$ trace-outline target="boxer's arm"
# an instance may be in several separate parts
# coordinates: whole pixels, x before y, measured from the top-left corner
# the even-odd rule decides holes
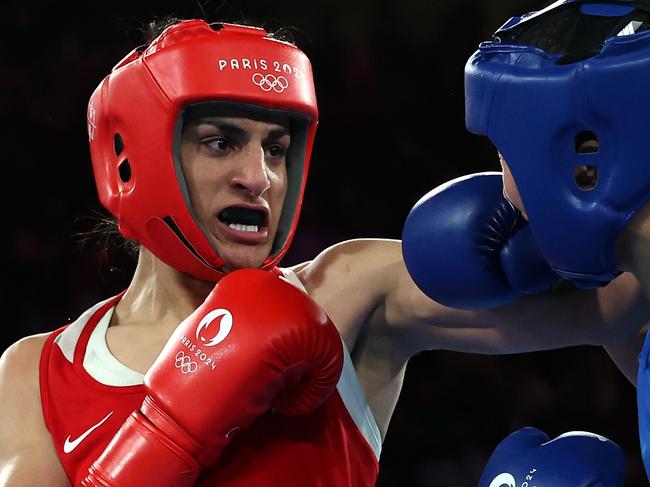
[[[403,262],[400,242],[396,240],[354,240],[331,247],[301,271],[309,287],[311,282],[310,294],[328,311],[334,322],[355,321],[365,323],[356,333],[367,333],[371,329],[384,329],[407,354],[432,349],[444,349],[466,352],[496,354],[515,353],[587,344],[602,345],[631,339],[650,317],[650,306],[635,278],[626,272],[606,287],[593,290],[559,289],[538,295],[526,296],[510,304],[495,309],[468,311],[447,307],[435,302],[422,293],[412,281]],[[336,303],[346,303],[345,309]],[[355,337],[349,337],[351,344]]]
[[[420,295],[407,284],[401,289],[395,289],[392,302],[394,320],[389,322],[389,326],[405,326],[408,335],[413,335],[436,345],[440,348],[459,351],[485,353],[515,353],[558,348],[577,345],[612,345],[612,351],[616,348],[619,359],[622,350],[634,348],[627,342],[634,342],[639,331],[648,321],[650,314],[650,306],[637,281],[630,274],[623,274],[606,287],[595,290],[579,290],[565,287],[537,295],[525,296],[510,304],[495,309],[466,312],[444,307],[434,311],[435,317],[427,313],[432,308],[425,303]],[[419,310],[422,314],[414,316],[413,310]],[[392,306],[388,295],[388,305]]]
[[[7,349],[0,359],[0,402],[2,406],[0,412],[0,486],[28,485],[69,486],[70,484],[55,451],[51,437],[45,425],[42,413],[39,389],[39,378],[38,365],[41,351],[46,335],[38,335],[21,340]]]

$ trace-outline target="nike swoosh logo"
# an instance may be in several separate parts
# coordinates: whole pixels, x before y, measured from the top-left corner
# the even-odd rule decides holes
[[[96,424],[92,426],[82,434],[76,439],[72,441],[70,436],[67,437],[64,443],[63,449],[66,454],[71,452],[87,437],[96,429],[102,425],[113,413],[113,411],[111,411],[100,421]]]

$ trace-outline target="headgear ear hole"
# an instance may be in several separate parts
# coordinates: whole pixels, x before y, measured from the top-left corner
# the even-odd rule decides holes
[[[574,170],[574,176],[576,184],[581,190],[586,191],[591,191],[597,186],[598,182],[598,166],[592,165],[584,165],[580,166],[576,166]]]
[[[118,156],[119,156],[123,150],[124,149],[124,145],[123,140],[120,134],[116,133],[114,137],[114,151],[117,157]]]
[[[576,135],[575,140],[575,153],[595,153],[599,152],[599,144],[597,134],[591,131],[582,131]]]
[[[132,173],[131,172],[131,168],[128,159],[125,159],[119,166],[119,172],[120,178],[124,183],[128,182],[131,178]]]

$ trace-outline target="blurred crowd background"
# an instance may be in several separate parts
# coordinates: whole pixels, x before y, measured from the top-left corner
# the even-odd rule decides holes
[[[22,336],[49,331],[75,319],[84,309],[127,286],[135,262],[117,250],[104,251],[102,241],[81,242],[102,211],[96,197],[88,151],[85,120],[86,103],[94,88],[120,58],[143,41],[140,29],[150,20],[168,15],[253,22],[271,29],[290,27],[297,42],[311,58],[315,72],[321,117],[302,216],[292,250],[283,263],[291,264],[309,259],[334,242],[357,237],[399,238],[403,222],[410,208],[424,193],[446,180],[468,173],[498,169],[497,153],[487,140],[467,133],[464,127],[463,68],[468,55],[509,17],[543,7],[542,1],[520,0],[333,0],[219,1],[161,0],[78,2],[5,0],[0,38],[0,99],[2,167],[2,288],[0,295],[4,323],[0,351]],[[507,433],[524,426],[537,426],[553,436],[569,430],[588,430],[608,436],[623,447],[628,457],[627,487],[647,485],[639,454],[635,392],[599,347],[579,347],[565,350],[499,357],[435,351],[420,354],[409,362],[403,393],[384,445],[379,486],[474,486],[491,451]]]

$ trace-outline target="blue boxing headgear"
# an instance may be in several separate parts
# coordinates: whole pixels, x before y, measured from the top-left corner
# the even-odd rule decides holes
[[[513,175],[530,221],[532,231],[545,257],[557,273],[582,287],[594,287],[605,284],[619,274],[614,257],[614,245],[623,227],[650,196],[650,1],[600,1],[561,0],[540,11],[511,19],[494,34],[492,41],[482,43],[465,66],[466,125],[469,131],[488,136],[503,155]],[[577,148],[586,139],[598,140],[597,152],[581,153]],[[580,173],[590,173],[594,178],[587,184],[580,180]]]

